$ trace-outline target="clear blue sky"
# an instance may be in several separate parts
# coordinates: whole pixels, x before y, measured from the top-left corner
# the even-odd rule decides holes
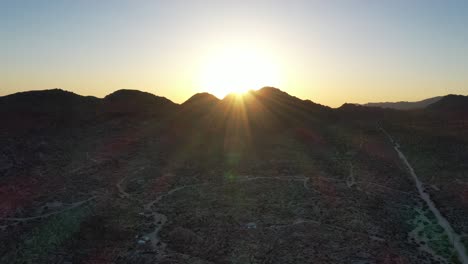
[[[228,50],[253,54],[259,65],[270,63],[276,64],[275,71],[259,73],[264,79],[252,83],[271,84],[294,95],[333,106],[348,102],[403,100],[413,100],[450,93],[468,94],[468,1],[402,0],[377,1],[373,0],[275,1],[214,1],[72,0],[0,0],[0,95],[27,90],[59,87],[85,95],[103,96],[117,89],[128,88],[143,90],[167,97],[175,102],[182,102],[196,92],[215,89],[200,79],[205,65]],[[226,66],[226,71],[238,71]],[[239,71],[239,78],[245,78]]]

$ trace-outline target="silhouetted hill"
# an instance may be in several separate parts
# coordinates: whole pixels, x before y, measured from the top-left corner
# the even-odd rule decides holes
[[[83,122],[87,122],[96,117],[96,114],[100,112],[100,99],[89,96],[81,96],[74,93],[58,89],[53,89],[49,90],[22,92],[0,97],[0,119],[4,127],[15,128],[18,130],[39,129],[45,127],[78,125]]]
[[[257,91],[251,91],[256,97],[260,99],[264,99],[266,103],[272,104],[272,107],[275,106],[291,108],[297,108],[303,111],[308,112],[321,112],[331,110],[331,108],[311,101],[312,100],[303,100],[287,93],[277,88],[271,87],[265,87]]]
[[[178,105],[163,97],[156,96],[152,94],[133,90],[119,90],[107,96],[103,99],[90,96],[83,96],[67,91],[60,89],[52,89],[48,90],[22,92],[0,97],[0,120],[5,128],[9,128],[10,132],[14,128],[18,131],[27,131],[31,129],[35,130],[44,128],[51,129],[58,126],[67,127],[75,127],[80,126],[85,122],[99,122],[106,121],[109,116],[131,116],[136,117],[167,116],[176,110]]]
[[[240,102],[247,112],[252,116],[260,114],[259,118],[272,118],[284,122],[292,122],[295,120],[301,120],[315,118],[325,113],[330,110],[330,108],[313,102],[309,100],[303,100],[289,94],[277,88],[271,87],[265,87],[256,91],[252,90],[243,96]],[[238,96],[233,93],[222,100],[225,105],[232,105],[239,101]]]
[[[356,104],[348,103],[344,104],[335,110],[343,116],[347,117],[351,117],[355,118],[360,117],[370,117],[375,118],[380,117],[383,110],[382,108],[376,107],[367,106]]]
[[[50,89],[50,90],[22,92],[0,97],[0,112],[8,112],[46,114],[60,114],[64,112],[68,114],[73,113],[79,113],[88,111],[97,106],[100,99],[89,96],[81,96],[74,93],[58,89]]]
[[[207,93],[197,93],[184,102],[181,106],[186,107],[201,106],[212,105],[218,103],[220,100],[216,97],[214,95]]]
[[[426,107],[427,112],[431,113],[447,115],[455,117],[464,117],[464,118],[468,117],[468,96],[458,95],[447,95],[435,103],[431,104]]]
[[[205,119],[210,121],[204,121],[196,126],[208,126],[212,128],[225,129],[223,123],[229,122],[235,115],[239,115],[239,111],[234,109],[241,109],[248,125],[257,128],[261,127],[271,129],[322,120],[332,118],[338,118],[344,120],[351,118],[358,119],[381,119],[391,117],[397,119],[412,116],[416,118],[426,118],[446,116],[458,118],[468,112],[467,97],[459,95],[450,95],[443,97],[436,97],[416,102],[380,103],[370,103],[365,105],[345,104],[335,110],[308,100],[303,100],[273,87],[265,87],[256,91],[252,90],[248,92],[241,98],[235,94],[230,94],[221,100],[208,93],[199,93],[194,95],[182,104],[178,105],[167,99],[153,94],[136,90],[119,90],[106,96],[102,99],[89,96],[81,96],[74,93],[58,89],[23,92],[0,97],[0,111],[1,117],[5,124],[22,124],[44,122],[51,122],[59,124],[70,123],[77,124],[85,120],[92,120],[110,115],[114,116],[167,117],[173,116],[181,128],[183,123],[198,123]],[[406,114],[395,110],[410,109]],[[424,111],[418,109],[431,102]]]
[[[458,95],[448,95],[443,97],[439,100],[427,106],[427,109],[443,111],[467,111],[468,109],[468,96]]]
[[[175,116],[176,126],[182,129],[190,129],[191,125],[199,123],[204,119],[210,117],[213,113],[214,108],[220,101],[218,98],[208,93],[197,93],[181,104]]]
[[[138,91],[139,90],[130,90],[122,89],[108,95],[104,98],[104,108],[107,113],[117,114],[117,115],[121,114],[142,115],[160,115],[175,109],[177,105],[168,99],[164,97],[157,96],[150,93]]]
[[[419,101],[413,102],[402,101],[398,102],[387,102],[369,103],[362,105],[364,106],[375,107],[388,108],[400,110],[422,109],[429,105],[438,101],[442,98],[444,97],[440,96],[436,96],[438,97],[434,97]]]
[[[334,115],[340,120],[348,122],[352,122],[356,120],[364,121],[369,122],[375,122],[380,120],[391,119],[399,119],[406,116],[409,110],[398,110],[390,108],[386,108],[366,106],[362,105],[349,103],[346,103],[338,108],[334,109]]]

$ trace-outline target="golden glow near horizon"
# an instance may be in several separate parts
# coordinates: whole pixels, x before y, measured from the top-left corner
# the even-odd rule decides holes
[[[212,54],[208,57],[206,62],[201,66],[200,79],[200,87],[207,92],[211,93],[220,98],[224,98],[227,94],[234,93],[241,94],[253,89],[258,89],[264,86],[281,86],[281,79],[282,73],[279,68],[278,64],[274,61],[272,57],[265,54],[252,48],[237,47],[235,48],[223,49],[222,51]]]
[[[466,23],[468,1],[383,1],[361,0],[337,1],[183,1],[179,0],[127,1],[103,1],[38,1],[37,5],[25,1],[0,1],[0,96],[22,91],[60,88],[80,94],[102,97],[119,89],[135,89],[166,97],[177,103],[182,103],[197,92],[208,92],[222,98],[228,93],[259,89],[265,86],[274,86],[292,95],[337,108],[344,103],[360,103],[390,101],[415,101],[451,93],[467,95],[468,91],[468,52]]]

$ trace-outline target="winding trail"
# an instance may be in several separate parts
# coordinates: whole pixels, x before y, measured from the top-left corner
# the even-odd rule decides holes
[[[217,184],[207,182],[203,183],[200,183],[176,187],[163,194],[160,195],[155,199],[147,203],[143,207],[144,211],[142,215],[150,216],[153,218],[152,222],[155,228],[150,232],[144,235],[143,238],[150,243],[152,249],[157,255],[161,255],[166,247],[166,243],[162,242],[159,236],[159,233],[168,220],[167,216],[157,211],[157,204],[166,197],[185,189],[191,188],[195,188],[203,186],[221,186],[225,183]],[[237,179],[237,182],[244,182],[260,180],[274,180],[294,182],[302,182],[303,187],[308,191],[320,192],[309,186],[310,177],[300,176],[279,176],[275,177],[255,176],[256,177],[248,176],[242,176]],[[117,184],[120,193],[126,193],[120,185],[123,180]],[[339,181],[339,179],[322,177],[325,179]],[[315,221],[309,220],[304,222],[308,222],[322,224],[322,223]],[[123,195],[127,198],[132,198],[129,196]],[[302,223],[301,221],[294,224]]]
[[[349,175],[347,179],[346,178],[346,183],[348,187],[349,188],[350,188],[356,184],[356,181],[354,175],[354,168],[352,164],[350,164]]]
[[[160,195],[153,200],[143,205],[144,211],[143,215],[151,216],[154,229],[150,232],[142,236],[150,245],[153,253],[160,257],[162,256],[167,246],[167,244],[163,242],[159,236],[159,233],[168,220],[167,216],[157,211],[157,204],[161,202],[164,198],[170,196],[175,193],[190,188],[195,188],[205,186],[219,187],[224,185],[224,183],[216,184],[206,182],[197,184],[185,185],[176,187],[163,194]],[[255,176],[240,176],[237,180],[237,182],[246,182],[260,180],[274,180],[294,182],[301,182],[304,188],[309,191],[313,191],[317,193],[321,193],[308,185],[311,178],[302,176],[279,176],[275,177]],[[319,221],[308,219],[298,219],[290,224],[279,225],[267,227],[268,228],[282,228],[302,224],[314,224],[327,227],[341,231],[350,231],[343,227],[340,227],[335,225],[323,223]],[[351,231],[352,232],[369,238],[374,241],[381,242],[385,242],[385,239],[377,236],[361,232]],[[338,179],[322,177],[329,180],[342,181]]]
[[[159,236],[160,231],[167,222],[167,216],[156,211],[153,207],[158,203],[165,197],[172,195],[174,193],[184,189],[189,188],[207,185],[207,183],[199,183],[201,184],[186,185],[175,188],[159,196],[154,200],[144,205],[144,209],[145,213],[151,212],[150,214],[153,218],[154,229],[149,233],[144,236],[148,238],[150,243],[153,250],[155,250],[158,255],[162,254],[163,250],[167,247],[166,243],[162,242]]]
[[[414,180],[421,199],[424,200],[427,205],[436,218],[438,223],[444,230],[457,253],[460,261],[465,264],[468,264],[468,258],[466,249],[464,245],[461,241],[461,237],[455,232],[453,228],[448,221],[440,212],[434,203],[431,199],[429,195],[425,190],[423,184],[408,161],[406,157],[400,149],[400,146],[383,127],[380,127],[381,131],[385,134],[393,145],[393,147],[398,154],[400,159],[401,159],[408,169],[411,175]]]
[[[128,176],[128,175],[124,177],[123,177],[120,181],[116,183],[116,187],[118,190],[119,194],[121,198],[130,198],[130,196],[125,190],[122,186],[122,185],[126,180]]]
[[[36,216],[29,217],[15,218],[0,218],[0,221],[11,221],[24,222],[37,219],[44,218],[54,215],[62,213],[62,212],[76,208],[88,202],[97,198],[97,196],[93,196],[85,200],[77,202],[71,204],[67,207],[60,210],[40,215]]]
[[[166,223],[168,219],[166,215],[159,213],[155,207],[164,198],[184,189],[204,186],[211,185],[210,183],[207,182],[203,183],[179,186],[159,196],[155,199],[149,202],[144,205],[144,211],[143,215],[150,215],[153,219],[154,229],[149,233],[143,236],[147,238],[150,243],[151,247],[158,255],[162,254],[167,245],[163,242],[161,240],[159,236],[160,231]],[[302,181],[305,189],[312,190],[308,185],[309,178],[305,177],[248,177],[242,177],[237,181],[242,182],[258,180],[274,180],[297,181]],[[118,184],[117,186],[120,191],[121,187]]]

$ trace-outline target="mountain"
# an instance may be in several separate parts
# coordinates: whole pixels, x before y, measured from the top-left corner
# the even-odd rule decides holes
[[[441,111],[462,112],[468,112],[468,96],[458,95],[448,95],[443,97],[439,100],[427,106],[427,109],[435,111]]]
[[[289,109],[299,108],[303,111],[311,113],[312,112],[318,112],[330,110],[330,108],[320,104],[315,103],[309,100],[303,100],[289,94],[277,88],[271,87],[265,87],[256,91],[250,91],[257,99],[261,100],[272,108],[278,108],[286,110]]]
[[[372,103],[368,103],[364,104],[364,106],[375,107],[388,108],[400,110],[422,109],[440,100],[444,96],[438,96],[414,102],[401,101],[399,102],[386,102]]]
[[[182,104],[182,107],[203,106],[217,104],[220,100],[218,98],[211,94],[207,93],[197,93],[191,97]]]
[[[63,126],[76,126],[94,119],[101,110],[100,105],[100,99],[89,96],[81,96],[74,93],[58,89],[52,89],[50,90],[22,92],[0,97],[0,119],[4,127],[11,129],[16,128],[16,131],[20,131],[27,130],[31,128],[40,129],[44,127]]]
[[[249,115],[252,115],[252,119],[256,115],[264,115],[257,118],[265,118],[276,119],[277,121],[286,122],[286,123],[300,120],[316,118],[331,110],[330,108],[313,102],[309,100],[303,100],[289,94],[277,88],[271,87],[265,87],[258,90],[251,90],[244,95],[243,94],[242,100],[239,101],[238,96],[233,94],[228,96],[222,100],[225,105],[235,105],[237,101],[240,102],[242,106]]]
[[[198,134],[202,137],[202,133],[207,134],[206,130],[213,128],[208,124],[213,122],[213,117],[215,114],[215,110],[216,106],[220,103],[220,99],[208,93],[197,93],[180,105],[175,113],[172,118],[173,121],[170,126],[173,130],[172,134],[178,134],[182,131],[191,131]],[[193,140],[190,136],[188,140]],[[178,141],[182,141],[181,139]]]
[[[99,102],[99,98],[88,96],[84,97],[71,92],[66,91],[59,89],[49,89],[51,90],[35,91],[21,92],[1,97],[0,98],[0,113],[28,113],[53,115],[76,114],[93,110]]]
[[[181,116],[185,116],[185,118],[199,118],[203,115],[205,115],[213,110],[213,107],[217,105],[220,101],[218,98],[211,94],[207,93],[197,93],[181,104],[179,111]]]
[[[176,109],[178,105],[164,97],[160,97],[150,93],[133,90],[121,89],[104,97],[103,102],[105,111],[112,114],[119,115],[162,115]]]
[[[458,95],[447,95],[440,100],[434,103],[429,105],[424,109],[426,115],[441,119],[446,121],[455,120],[465,120],[468,116],[468,96]]]

